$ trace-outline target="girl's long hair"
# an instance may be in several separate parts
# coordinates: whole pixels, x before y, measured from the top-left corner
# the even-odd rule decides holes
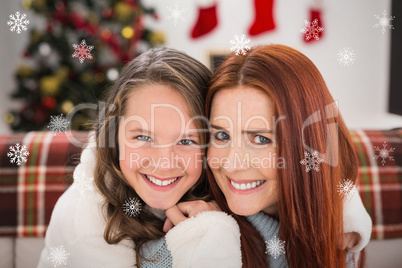
[[[348,180],[355,181],[357,177],[358,162],[348,130],[320,73],[316,67],[305,55],[294,49],[281,45],[266,45],[252,48],[246,55],[229,55],[216,71],[212,79],[206,102],[206,111],[209,116],[214,94],[224,88],[249,87],[266,92],[274,104],[274,115],[278,118],[285,115],[285,118],[278,121],[275,129],[277,142],[277,155],[285,160],[285,168],[278,169],[278,215],[280,226],[279,239],[285,241],[287,262],[290,267],[346,267],[345,252],[339,248],[339,240],[343,238],[343,199],[337,191],[337,187],[341,181]],[[233,215],[239,223],[241,234],[243,267],[267,267],[264,242],[259,234],[243,216]],[[325,161],[319,165],[319,171],[312,170],[306,173],[306,167],[299,162],[305,158],[305,150],[311,154],[315,149]],[[224,211],[232,214],[221,191],[215,181],[209,169],[208,171],[209,182],[213,196]],[[329,152],[329,156],[324,156],[325,152]],[[313,150],[305,149],[309,147]]]
[[[145,242],[163,237],[165,235],[162,230],[163,221],[150,212],[143,209],[138,217],[132,218],[123,213],[123,205],[127,198],[134,197],[139,198],[135,191],[129,184],[120,169],[119,163],[118,140],[119,118],[125,115],[127,102],[131,92],[145,85],[160,84],[168,86],[181,94],[189,105],[190,112],[197,129],[207,129],[208,125],[205,119],[204,107],[205,99],[211,77],[211,73],[203,64],[184,53],[173,49],[159,48],[149,50],[128,63],[123,69],[105,99],[105,103],[100,110],[100,116],[94,126],[96,134],[96,159],[94,175],[95,184],[104,197],[107,214],[106,219],[107,224],[104,233],[104,239],[111,244],[115,244],[125,239],[131,239],[135,245],[137,267],[140,266],[140,248]],[[191,188],[181,200],[189,200],[195,196],[200,197],[207,193],[207,182],[204,170],[196,185]],[[206,144],[206,133],[199,132],[201,144]]]

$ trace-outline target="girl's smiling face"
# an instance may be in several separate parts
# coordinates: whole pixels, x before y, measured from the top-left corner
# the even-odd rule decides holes
[[[133,90],[129,96],[124,117],[120,120],[118,136],[119,144],[119,160],[121,171],[128,182],[144,202],[153,208],[165,210],[175,205],[180,199],[199,179],[203,168],[203,156],[201,148],[199,135],[185,100],[178,92],[164,85],[152,84]]]
[[[271,214],[276,214],[278,197],[275,139],[273,113],[273,103],[265,92],[249,87],[238,87],[220,90],[215,94],[212,102],[210,119],[211,125],[211,138],[208,151],[208,163],[219,187],[225,196],[230,209],[236,214],[245,216],[254,214],[261,211]]]

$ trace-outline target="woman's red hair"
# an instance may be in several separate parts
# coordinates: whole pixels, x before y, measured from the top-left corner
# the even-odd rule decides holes
[[[343,180],[356,181],[358,164],[348,130],[339,113],[334,117],[327,118],[325,110],[327,106],[335,103],[318,69],[306,56],[294,49],[281,45],[267,45],[252,48],[246,55],[229,55],[216,71],[212,79],[206,102],[206,110],[209,117],[214,94],[218,91],[226,88],[251,87],[266,92],[273,101],[275,117],[286,116],[284,120],[279,120],[276,127],[277,155],[285,159],[286,168],[278,169],[278,216],[280,225],[279,238],[286,243],[286,256],[289,267],[346,267],[345,252],[339,248],[339,241],[343,236],[343,200],[337,191],[337,185]],[[239,223],[241,233],[243,267],[266,267],[265,244],[260,235],[243,216],[233,215]],[[337,163],[332,159],[320,164],[318,172],[312,170],[306,173],[305,166],[300,164],[306,150],[302,138],[307,146],[323,154],[326,152],[327,134],[330,138],[329,142],[333,155],[337,153],[338,159]],[[214,197],[223,210],[232,214],[222,193],[209,170],[209,180]],[[322,118],[318,121],[303,128],[303,123],[317,111]],[[328,124],[335,124],[336,128],[327,128]]]

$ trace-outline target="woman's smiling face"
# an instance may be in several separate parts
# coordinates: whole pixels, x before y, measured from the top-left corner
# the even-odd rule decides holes
[[[188,105],[183,97],[178,92],[164,85],[150,85],[133,90],[129,96],[124,117],[119,124],[119,146],[120,168],[125,178],[142,200],[152,208],[161,209],[167,209],[175,205],[182,197],[199,179],[203,168],[203,157],[200,145],[200,138],[194,122],[191,117]]]
[[[271,215],[277,213],[278,188],[277,183],[277,167],[275,133],[275,121],[273,117],[273,103],[267,94],[260,90],[249,87],[237,87],[218,91],[213,98],[210,117],[211,127],[211,137],[208,152],[208,162],[217,183],[224,195],[231,210],[238,215],[251,215],[261,211]]]

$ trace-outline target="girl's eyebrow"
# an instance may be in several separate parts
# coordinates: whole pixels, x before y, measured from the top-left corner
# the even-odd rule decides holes
[[[127,130],[130,132],[142,132],[140,133],[144,132],[150,134],[152,134],[152,132],[145,129],[139,128],[135,128]]]
[[[145,129],[139,128],[135,128],[127,130],[130,132],[138,132],[143,133],[152,134],[152,131],[149,131]],[[192,132],[190,133],[184,133],[183,136],[193,138],[198,138],[200,134]]]

